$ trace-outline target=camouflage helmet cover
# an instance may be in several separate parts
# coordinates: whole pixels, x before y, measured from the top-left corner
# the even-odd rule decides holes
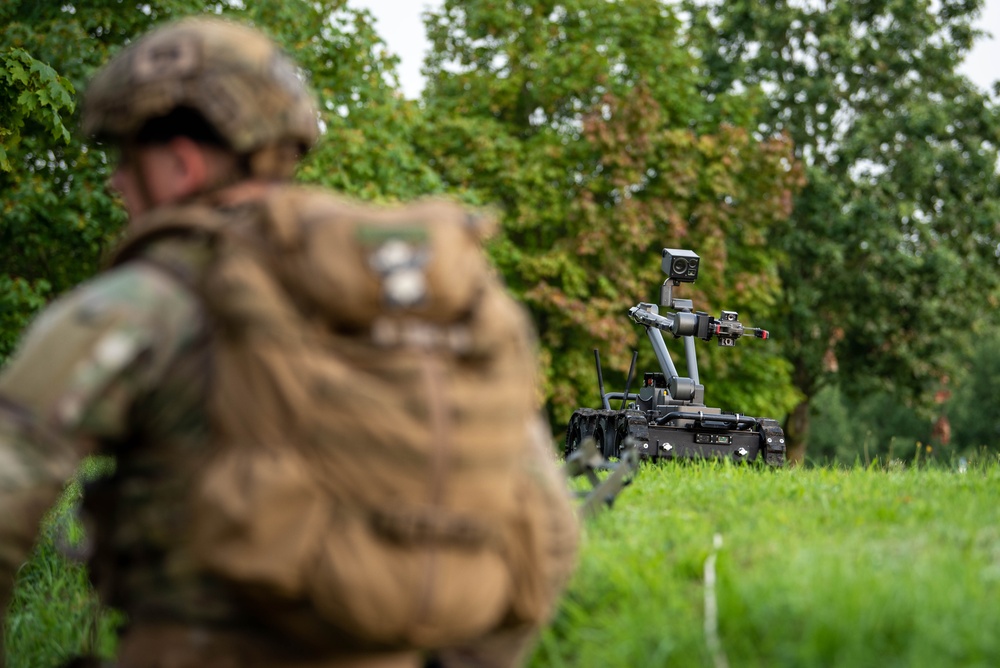
[[[297,143],[303,152],[313,145],[318,135],[317,113],[313,97],[301,79],[294,64],[262,33],[237,23],[215,18],[190,18],[168,24],[145,35],[118,54],[92,79],[85,96],[82,117],[83,129],[88,135],[120,142],[133,137],[148,120],[162,116],[179,107],[188,107],[199,111],[237,153],[248,154],[265,147],[289,141]]]

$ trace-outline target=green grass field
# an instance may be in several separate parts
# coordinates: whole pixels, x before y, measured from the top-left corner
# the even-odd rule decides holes
[[[659,667],[851,666],[892,667],[1000,666],[1000,465],[994,455],[959,472],[947,466],[764,469],[715,463],[647,465],[611,509],[587,523],[579,568],[554,624],[542,637],[531,667]],[[35,557],[21,572],[6,631],[8,666],[58,666],[59,659],[88,646],[107,656],[113,652],[112,629],[120,620],[113,611],[101,610],[86,585],[83,571],[58,555],[49,538],[74,530],[65,509],[72,506],[72,492],[56,514]]]
[[[959,472],[946,468],[815,468],[772,471],[714,463],[644,467],[635,483],[622,494],[614,508],[588,524],[581,564],[559,615],[534,658],[532,666],[721,666],[878,666],[1000,666],[1000,469],[995,460]],[[716,534],[722,538],[715,562],[719,651],[710,651],[706,631],[706,561],[712,554]]]
[[[89,584],[85,567],[69,556],[84,539],[82,526],[76,519],[75,510],[81,498],[81,481],[108,473],[113,467],[113,461],[107,458],[86,459],[78,472],[78,479],[71,482],[59,502],[49,513],[43,523],[40,539],[32,557],[18,572],[13,598],[7,614],[5,632],[6,668],[47,668],[58,666],[75,656],[91,654],[108,658],[113,656],[115,647],[115,630],[123,618],[117,611],[103,607]]]

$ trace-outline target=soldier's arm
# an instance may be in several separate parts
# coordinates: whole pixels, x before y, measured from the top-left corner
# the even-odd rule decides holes
[[[41,518],[53,504],[83,457],[92,452],[101,440],[120,438],[127,430],[129,411],[134,399],[153,386],[179,350],[190,340],[199,321],[197,300],[175,280],[156,268],[134,262],[81,286],[49,307],[30,327],[13,357],[0,373],[0,623],[11,594],[13,576],[32,548]]]

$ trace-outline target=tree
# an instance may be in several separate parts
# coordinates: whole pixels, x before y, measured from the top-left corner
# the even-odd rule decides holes
[[[57,2],[6,2],[0,9],[0,53],[5,53],[7,92],[3,106],[4,168],[0,173],[0,188],[4,192],[0,236],[0,361],[8,354],[31,315],[51,297],[95,272],[103,252],[123,218],[101,186],[106,174],[106,161],[102,153],[88,150],[69,128],[75,128],[76,91],[81,90],[86,76],[106,53],[107,41],[92,37],[74,13],[60,8]],[[88,42],[93,48],[78,48]]]
[[[60,76],[48,65],[37,60],[22,48],[8,47],[0,56],[0,80],[5,84],[0,91],[0,171],[10,172],[12,168],[6,152],[19,143],[21,131],[27,118],[38,122],[56,138],[69,141],[70,134],[63,121],[62,113],[73,112],[72,97],[74,90],[67,80]]]
[[[721,307],[735,308],[762,325],[779,299],[777,256],[769,246],[770,234],[784,223],[799,174],[788,143],[779,133],[759,140],[751,132],[753,113],[740,95],[723,95],[710,102],[700,94],[700,69],[682,41],[679,21],[670,8],[657,0],[627,2],[514,0],[503,2],[447,0],[426,18],[433,49],[424,69],[429,81],[423,98],[428,128],[416,141],[447,187],[474,202],[495,204],[502,218],[502,231],[491,247],[492,256],[514,292],[529,306],[539,328],[545,372],[545,395],[557,426],[565,424],[574,407],[597,404],[592,348],[601,348],[607,374],[622,385],[633,347],[638,346],[646,369],[656,364],[639,328],[627,321],[626,310],[639,301],[655,301],[663,278],[659,268],[660,249],[672,246],[692,248],[704,258],[699,283],[677,294],[716,314]],[[725,382],[709,384],[708,400],[749,412],[780,415],[795,402],[787,363],[763,346],[723,358],[707,347],[706,373]]]
[[[972,453],[978,450],[985,450],[995,453],[1000,451],[1000,420],[996,408],[996,399],[1000,384],[1000,337],[996,332],[995,323],[990,322],[987,331],[975,331],[971,348],[957,359],[960,365],[952,376],[950,385],[955,390],[946,405],[945,414],[950,421],[955,451]]]
[[[796,156],[805,166],[807,186],[797,195],[790,225],[777,228],[771,239],[787,260],[780,266],[783,321],[776,331],[785,357],[795,365],[794,381],[803,398],[786,422],[786,432],[800,457],[807,443],[809,400],[833,380],[855,398],[876,386],[918,399],[936,387],[952,337],[972,322],[998,278],[996,249],[1000,236],[1000,181],[997,176],[1000,112],[996,103],[955,71],[977,36],[970,24],[983,4],[980,0],[845,0],[769,2],[738,0],[724,3],[685,3],[692,16],[692,34],[703,51],[708,96],[724,95],[734,90],[757,90],[767,98],[758,130],[764,135],[786,132],[794,142]]]
[[[422,114],[417,104],[404,98],[400,92],[396,69],[398,59],[388,53],[382,40],[374,30],[370,12],[349,9],[345,0],[324,0],[320,2],[290,2],[247,3],[247,9],[232,13],[249,19],[273,35],[305,70],[319,99],[323,136],[300,170],[299,177],[304,181],[318,183],[359,198],[371,200],[403,200],[443,190],[441,182],[432,168],[416,154],[413,140],[422,127]]]

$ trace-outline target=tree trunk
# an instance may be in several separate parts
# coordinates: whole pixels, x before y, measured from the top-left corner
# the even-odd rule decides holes
[[[798,403],[787,417],[784,427],[784,431],[786,442],[786,454],[789,464],[798,465],[804,462],[807,444],[810,417],[809,413],[810,405],[808,398]]]

